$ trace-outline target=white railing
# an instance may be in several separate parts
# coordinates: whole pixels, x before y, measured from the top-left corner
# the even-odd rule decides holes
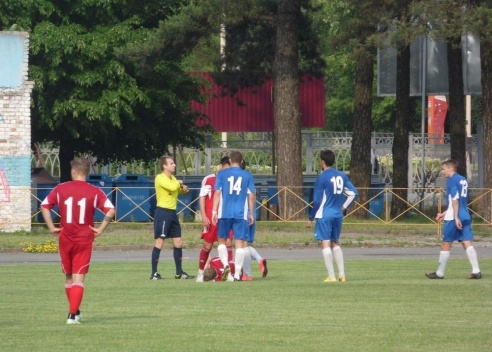
[[[228,151],[232,149],[241,151],[247,163],[249,171],[256,175],[274,175],[272,152],[272,139],[270,133],[229,133],[227,142],[210,138],[204,150],[183,149],[176,154],[177,174],[184,176],[202,176],[213,172],[221,157]],[[324,149],[332,149],[337,157],[337,168],[344,171],[350,171],[350,153],[352,138],[352,132],[302,131],[303,153],[303,175],[315,175],[320,172],[319,157],[319,152]],[[376,183],[392,184],[393,162],[392,154],[393,140],[393,133],[372,133],[372,148],[377,160],[377,165],[373,169],[372,180]],[[450,157],[450,139],[448,134],[436,141],[426,134],[425,155],[426,162],[425,187],[434,187],[440,173],[440,162]],[[142,162],[120,162],[116,161],[105,165],[99,165],[94,158],[91,172],[95,174],[106,174],[112,177],[123,174],[141,174],[152,178],[159,172],[157,161],[149,164]],[[422,138],[420,134],[409,134],[409,187],[422,187]],[[36,154],[32,155],[32,167],[39,167],[43,163],[45,167],[55,178],[59,177],[59,162],[58,151],[47,145],[40,148],[41,161]],[[478,139],[474,136],[467,141],[468,171],[471,186],[478,186],[477,182],[480,168],[479,145]]]

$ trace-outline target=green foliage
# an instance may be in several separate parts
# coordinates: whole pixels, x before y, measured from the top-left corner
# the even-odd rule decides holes
[[[218,34],[200,39],[192,51],[188,55],[184,57],[181,64],[184,70],[188,72],[212,72],[218,70],[221,64],[220,61],[220,39]]]
[[[276,6],[274,2],[261,0],[248,0],[237,2],[209,0],[191,3],[182,7],[176,15],[161,23],[158,33],[159,38],[157,46],[162,46],[163,55],[180,56],[184,59],[183,64],[194,71],[213,71],[215,79],[233,92],[237,86],[249,86],[259,84],[271,74],[274,56],[274,38],[275,26]],[[303,72],[320,73],[324,67],[324,63],[319,53],[320,39],[311,18],[311,12],[318,10],[312,6],[309,1],[302,1],[303,9],[301,19],[302,30],[299,35],[300,70]],[[219,34],[222,28],[225,34],[225,47],[221,49],[219,43]],[[210,53],[207,58],[203,56]]]
[[[160,21],[172,16],[189,1],[175,0],[171,1],[153,0],[138,2],[123,0],[106,1],[82,0],[74,4],[61,0],[42,1],[30,0],[15,2],[0,0],[0,17],[2,29],[15,24],[30,32],[30,79],[34,81],[32,120],[32,139],[34,143],[48,141],[60,147],[61,163],[66,163],[67,155],[90,154],[98,158],[100,162],[112,160],[153,160],[166,151],[169,145],[199,146],[203,140],[202,134],[209,129],[196,126],[197,114],[190,114],[190,100],[199,98],[199,84],[179,67],[179,57],[167,56],[165,61],[160,58],[141,60],[137,63],[131,61],[132,56],[126,54],[134,48],[155,40],[154,33]]]
[[[324,35],[320,50],[327,63],[326,72],[326,85],[327,113],[326,130],[337,131],[348,131],[352,130],[353,111],[354,107],[355,75],[355,62],[353,52],[357,45],[363,45],[363,43],[357,44],[356,37],[368,29],[363,22],[374,19],[374,9],[367,9],[367,3],[347,1],[332,1],[328,2],[316,1],[319,10],[312,14],[316,28]],[[373,130],[380,131],[392,131],[395,113],[395,98],[377,98],[377,80],[373,81],[373,104],[372,108]]]

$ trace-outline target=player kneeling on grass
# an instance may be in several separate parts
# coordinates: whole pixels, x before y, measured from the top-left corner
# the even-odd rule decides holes
[[[214,257],[210,257],[206,264],[203,275],[203,281],[217,281],[215,282],[226,281],[233,282],[234,278],[235,266],[233,261],[230,261],[224,268],[224,266],[219,256]]]

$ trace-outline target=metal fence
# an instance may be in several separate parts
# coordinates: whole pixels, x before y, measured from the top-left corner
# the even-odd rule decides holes
[[[276,174],[273,165],[271,133],[230,133],[228,141],[214,140],[210,138],[203,150],[179,149],[176,156],[177,174],[181,176],[203,176],[214,172],[216,166],[223,155],[232,149],[241,151],[248,166],[248,170],[256,176],[266,176]],[[409,134],[409,164],[408,187],[435,187],[439,185],[439,178],[441,167],[440,162],[450,157],[450,136],[435,138],[428,135],[424,135],[425,144],[421,134]],[[349,172],[350,168],[352,132],[302,131],[303,176],[317,175],[321,171],[318,160],[320,151],[326,149],[331,149],[335,152],[337,159],[337,168],[343,171]],[[392,155],[393,139],[393,133],[383,133],[373,132],[372,137],[372,152],[375,159],[372,170],[372,177],[373,183],[391,185],[393,172],[393,159]],[[142,162],[115,162],[105,165],[98,164],[97,159],[92,158],[93,164],[91,172],[95,174],[106,174],[112,177],[123,174],[140,174],[151,177],[159,173],[157,161],[149,164]],[[468,174],[469,182],[472,187],[482,187],[480,180],[483,174],[483,144],[479,133],[467,139]],[[54,177],[59,177],[60,172],[58,150],[43,145],[40,149],[40,158],[34,153],[32,157],[32,167],[38,167],[43,165]],[[422,172],[422,158],[424,154],[426,171]],[[423,184],[421,178],[425,176]]]
[[[405,222],[405,226],[430,227],[440,232],[440,226],[435,220],[435,213],[443,211],[445,204],[445,190],[441,188],[426,189],[425,196],[416,202],[406,201],[407,209],[399,214],[392,216],[390,211],[393,198],[399,196],[392,187],[369,188],[369,198],[364,203],[357,199],[352,207],[347,210],[344,223],[360,223],[360,218],[355,214],[363,210],[374,222],[386,225],[396,224],[400,219],[411,217],[412,223]],[[258,185],[255,212],[255,216],[258,221],[268,221],[289,222],[306,221],[312,206],[313,186],[302,187],[302,192],[298,192],[300,187],[276,187],[272,185]],[[116,211],[114,222],[152,222],[155,205],[155,192],[152,186],[132,187],[120,187],[108,185],[102,188],[115,205]],[[492,204],[492,189],[484,189],[472,188],[470,192],[470,199],[469,208],[477,225],[491,226],[492,210],[488,204]],[[200,221],[199,202],[199,187],[192,187],[187,195],[179,195],[177,212],[183,222],[193,222]],[[40,203],[51,189],[46,187],[34,189],[31,193],[32,211],[30,219],[16,218],[14,213],[10,222],[22,223],[29,220],[32,225],[44,223],[39,210]],[[299,208],[291,215],[279,212],[279,204],[286,199],[287,194],[302,194]],[[421,194],[422,190],[418,188],[408,188],[408,194]],[[56,223],[59,217],[58,209],[54,209],[51,214]],[[99,213],[95,216],[96,221],[102,221],[103,214]]]

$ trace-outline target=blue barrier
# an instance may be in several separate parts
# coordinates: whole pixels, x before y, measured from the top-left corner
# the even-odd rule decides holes
[[[111,201],[114,205],[113,181],[112,178],[105,174],[91,174],[87,176],[86,180],[88,183],[98,187],[102,190]],[[94,216],[94,220],[99,222],[103,220],[105,214],[104,214],[97,208]]]
[[[116,219],[118,221],[149,221],[150,206],[149,197],[149,184],[148,179],[144,175],[132,174],[122,174],[114,179],[113,182],[114,187],[123,189],[117,191],[115,197]]]

